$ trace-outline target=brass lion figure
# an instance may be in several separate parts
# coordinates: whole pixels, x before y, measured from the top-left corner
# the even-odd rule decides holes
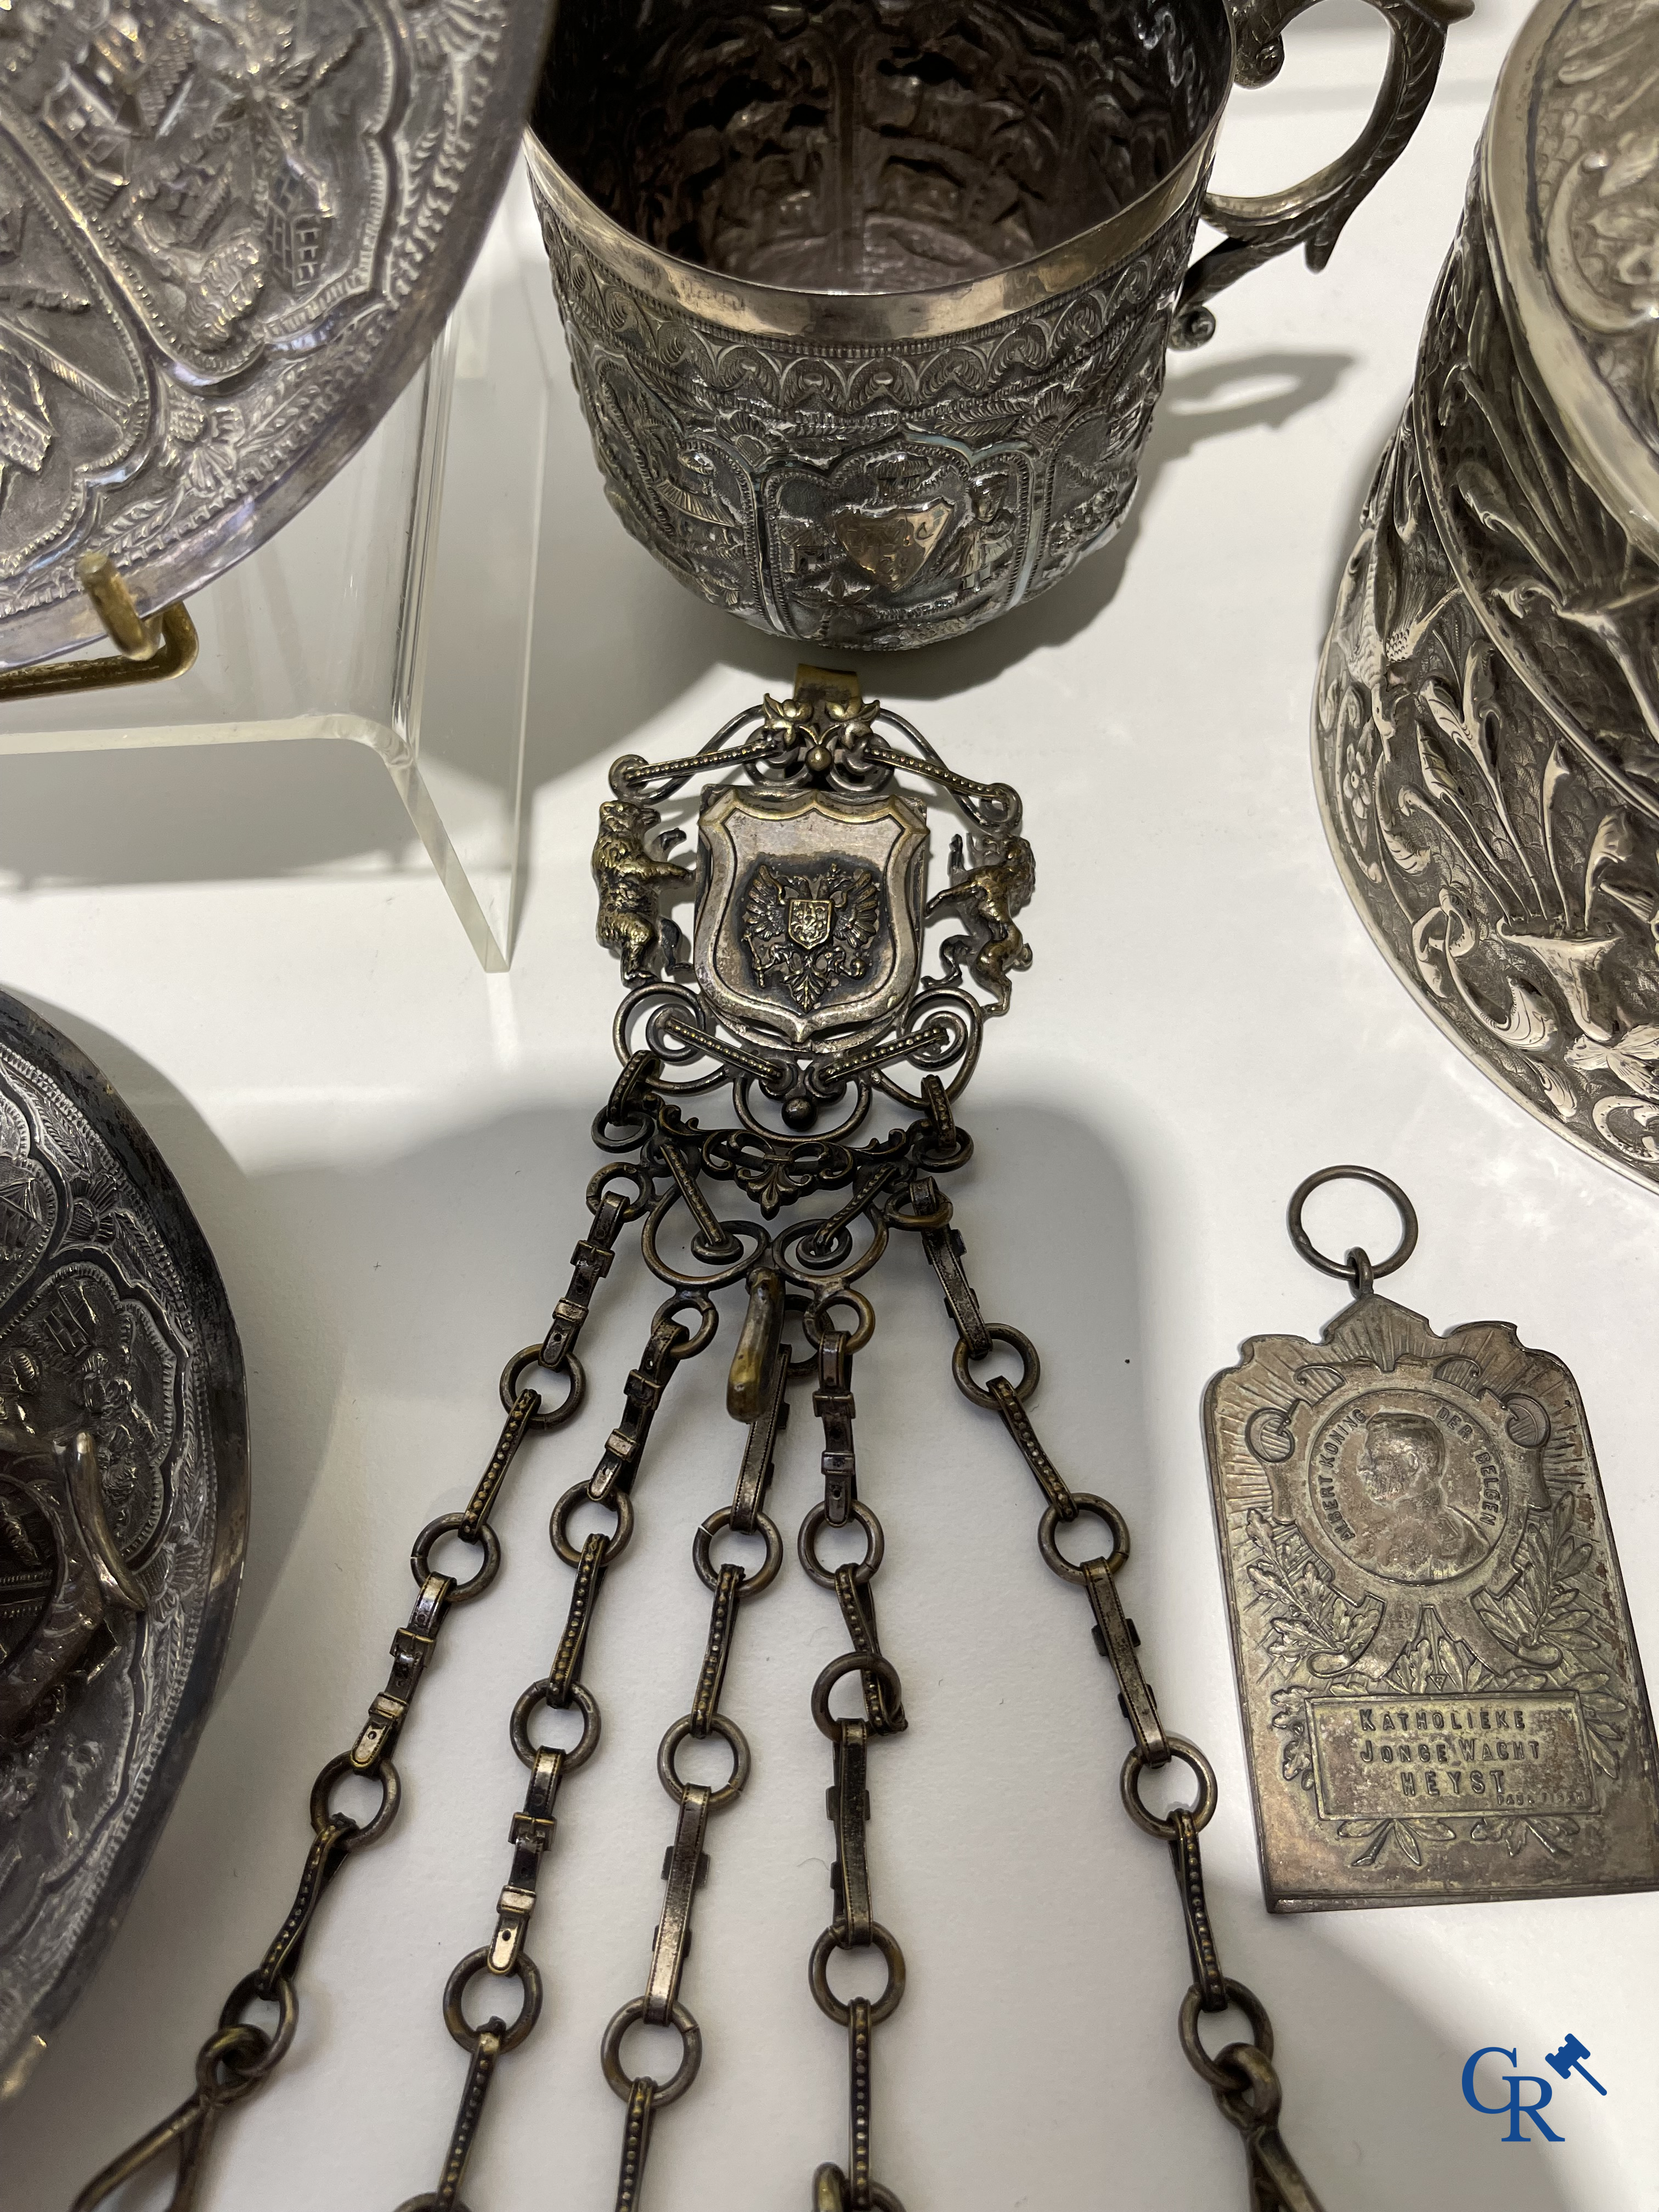
[[[950,859],[951,883],[931,897],[925,910],[924,924],[943,911],[956,908],[972,933],[947,939],[940,949],[946,981],[959,981],[965,962],[974,977],[994,996],[998,1014],[1007,1012],[1012,996],[1011,972],[1030,969],[1033,955],[1012,917],[1027,905],[1035,890],[1035,860],[1030,844],[1021,836],[973,839],[971,868],[964,867],[961,837],[953,838]]]
[[[614,799],[601,805],[599,832],[592,855],[592,870],[600,895],[596,933],[599,943],[619,955],[624,982],[635,985],[653,981],[665,951],[671,957],[683,939],[675,924],[662,921],[658,908],[663,886],[689,884],[694,871],[665,857],[662,848],[678,840],[679,831],[656,836],[660,816],[654,809],[636,801]]]

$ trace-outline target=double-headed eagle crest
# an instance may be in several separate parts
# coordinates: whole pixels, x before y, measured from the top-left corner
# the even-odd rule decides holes
[[[866,974],[882,919],[881,881],[875,870],[836,860],[813,875],[781,874],[764,860],[753,869],[743,899],[740,933],[757,983],[763,988],[775,979],[805,1012],[811,1012],[838,981],[856,980]]]

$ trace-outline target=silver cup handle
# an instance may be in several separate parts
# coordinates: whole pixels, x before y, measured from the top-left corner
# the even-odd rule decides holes
[[[1323,269],[1349,216],[1404,149],[1425,110],[1437,82],[1448,27],[1471,14],[1474,0],[1368,0],[1390,26],[1390,50],[1384,78],[1364,130],[1346,153],[1303,182],[1277,193],[1249,198],[1206,193],[1200,216],[1224,234],[1223,240],[1188,269],[1172,320],[1170,343],[1182,349],[1202,345],[1213,334],[1216,319],[1206,302],[1250,270],[1302,243],[1310,269]],[[1283,29],[1318,0],[1239,0],[1233,11],[1235,82],[1246,88],[1263,85],[1277,76],[1284,63]]]

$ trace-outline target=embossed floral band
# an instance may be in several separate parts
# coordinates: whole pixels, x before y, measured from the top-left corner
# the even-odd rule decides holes
[[[1321,799],[1334,851],[1360,914],[1404,981],[1462,1048],[1530,1112],[1626,1171],[1659,1183],[1659,402],[1657,398],[1659,14],[1639,0],[1547,0],[1528,21],[1499,79],[1460,233],[1430,307],[1411,404],[1380,465],[1319,673],[1313,732]]]
[[[1114,533],[1129,504],[1170,343],[1199,344],[1214,328],[1206,300],[1249,270],[1297,243],[1322,268],[1347,217],[1403,148],[1431,94],[1448,24],[1470,0],[1372,0],[1393,33],[1389,68],[1371,118],[1351,153],[1297,188],[1255,201],[1207,194],[1205,186],[1231,82],[1263,83],[1282,64],[1281,30],[1313,0],[1040,0],[1030,9],[823,0],[779,8],[678,0],[636,17],[599,0],[564,0],[527,152],[577,379],[611,498],[629,529],[692,588],[758,627],[801,640],[897,650],[960,635],[1048,587]],[[1224,233],[1223,244],[1188,266],[1200,214]]]

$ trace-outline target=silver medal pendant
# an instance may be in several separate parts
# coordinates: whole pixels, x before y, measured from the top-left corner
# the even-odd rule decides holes
[[[1308,1179],[1291,1203],[1291,1232],[1303,1255],[1326,1272],[1350,1275],[1358,1294],[1314,1341],[1285,1335],[1252,1339],[1205,1394],[1205,1431],[1267,1899],[1275,1911],[1582,1894],[1659,1887],[1659,1800],[1651,1716],[1583,1406],[1572,1375],[1557,1357],[1524,1346],[1510,1323],[1477,1322],[1439,1334],[1421,1316],[1375,1293],[1373,1278],[1402,1263],[1415,1244],[1416,1218],[1402,1191],[1373,1170],[1340,1167]],[[1300,1223],[1310,1190],[1336,1177],[1370,1181],[1395,1198],[1407,1227],[1398,1252],[1374,1270],[1361,1251],[1340,1264],[1316,1253]]]

